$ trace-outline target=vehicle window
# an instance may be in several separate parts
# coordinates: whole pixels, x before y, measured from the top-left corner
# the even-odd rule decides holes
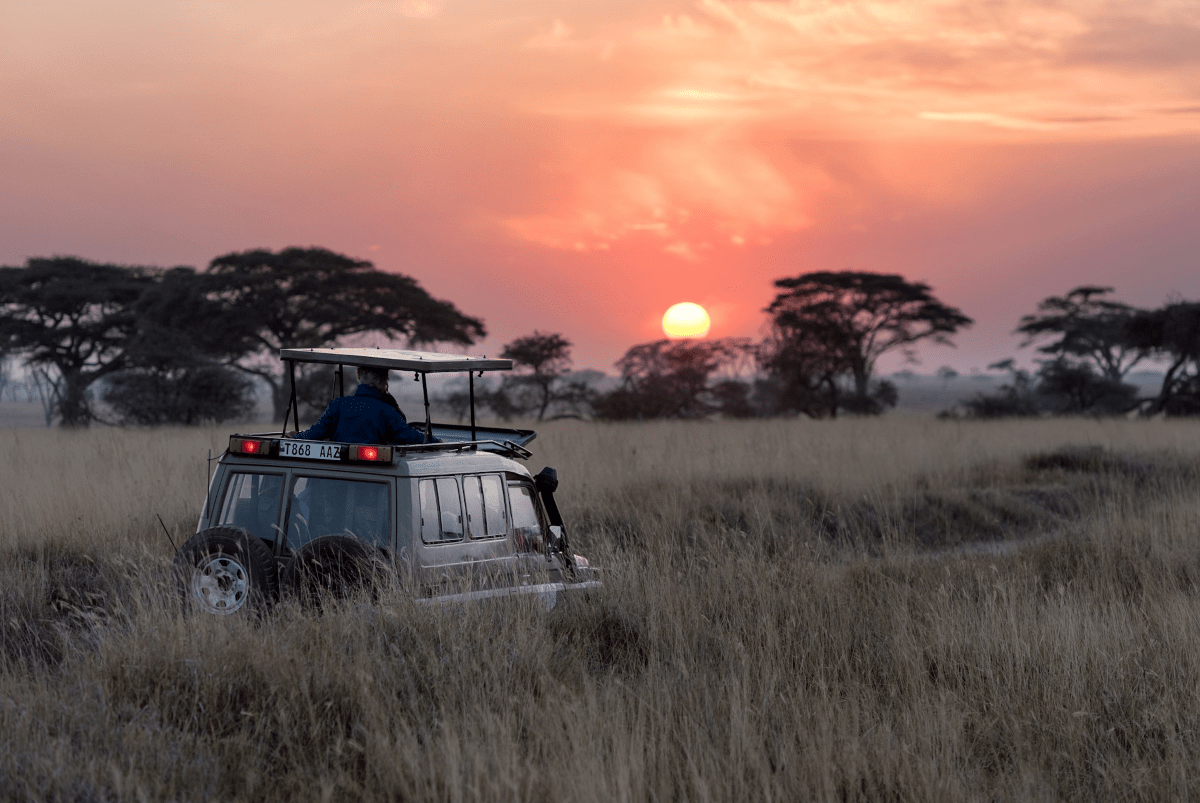
[[[262,539],[274,541],[279,530],[278,521],[284,479],[282,475],[267,474],[233,473],[230,478],[224,502],[222,506],[218,524],[239,527]]]
[[[297,477],[292,484],[288,530],[288,545],[294,549],[320,536],[331,534],[349,534],[383,547],[389,546],[388,530],[389,510],[388,490],[386,483],[313,477]]]
[[[519,550],[534,551],[540,549],[542,538],[542,526],[537,514],[533,488],[524,484],[512,484],[510,488],[510,500],[512,507],[512,524],[516,545]]]
[[[498,475],[485,475],[463,477],[463,488],[469,533],[472,538],[503,537],[507,532],[505,517],[505,510],[501,493],[502,481]]]
[[[427,543],[441,541],[441,534],[435,485],[432,480],[422,480],[419,484],[419,489],[421,512],[421,526],[422,540]]]
[[[419,484],[419,490],[422,520],[421,525],[422,538],[425,543],[433,543],[461,540],[464,534],[463,519],[457,480],[451,476],[429,480],[422,480]]]

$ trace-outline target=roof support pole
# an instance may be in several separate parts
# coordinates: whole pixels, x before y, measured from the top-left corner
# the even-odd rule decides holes
[[[424,372],[420,374],[421,379],[425,412],[426,416],[426,442],[433,442],[430,412],[430,406],[427,385],[427,376]]]
[[[474,441],[477,439],[476,434],[476,417],[475,404],[474,385],[473,381],[474,377],[474,372],[468,371],[469,391],[470,418],[471,428],[471,440]]]
[[[338,388],[338,396],[340,397],[345,395],[344,380],[344,365],[339,364],[337,368]]]
[[[286,436],[288,419],[294,410],[295,411],[296,423],[296,429],[299,430],[298,411],[295,376],[295,364],[293,360],[286,359],[283,361],[287,364],[290,378],[290,390],[288,404],[285,410],[281,433],[281,437]]]
[[[298,414],[298,406],[296,386],[296,380],[295,361],[289,360],[288,362],[291,388],[289,405],[293,412],[296,432],[300,430]],[[286,431],[286,417],[285,415],[284,427]]]

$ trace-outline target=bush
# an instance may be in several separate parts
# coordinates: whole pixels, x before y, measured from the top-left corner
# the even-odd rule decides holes
[[[1039,383],[1036,389],[1048,410],[1055,413],[1090,413],[1104,415],[1121,414],[1133,408],[1137,402],[1137,387],[1099,375],[1089,364],[1075,363],[1060,359],[1044,364],[1039,371]]]
[[[169,371],[134,370],[118,373],[108,379],[102,393],[102,400],[111,407],[121,424],[151,425],[216,423],[248,417],[255,409],[254,383],[231,368],[210,365]]]

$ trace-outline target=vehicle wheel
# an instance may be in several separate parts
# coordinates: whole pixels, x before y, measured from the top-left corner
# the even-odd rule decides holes
[[[297,595],[302,602],[319,606],[322,596],[330,596],[337,599],[346,599],[359,590],[369,590],[374,597],[390,581],[392,573],[390,565],[378,549],[360,539],[347,535],[333,534],[318,537],[303,545],[283,569],[283,586]]]
[[[173,561],[173,569],[187,603],[202,612],[217,615],[230,615],[243,611],[260,610],[278,598],[279,580],[276,565],[270,550],[261,540],[236,527],[213,527],[192,536],[177,553]]]

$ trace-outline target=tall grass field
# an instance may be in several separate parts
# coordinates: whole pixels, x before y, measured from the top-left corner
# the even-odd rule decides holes
[[[285,601],[262,619],[203,617],[181,613],[170,578],[171,550],[194,530],[210,470],[205,457],[222,451],[232,428],[0,432],[0,688],[0,799],[67,801],[648,801],[1184,800],[1200,796],[1200,425],[1187,421],[1061,420],[958,422],[896,416],[865,420],[542,425],[529,468],[556,467],[561,481],[558,497],[576,550],[606,570],[601,591],[548,611],[533,601],[442,607],[419,606],[397,589],[313,611]]]

